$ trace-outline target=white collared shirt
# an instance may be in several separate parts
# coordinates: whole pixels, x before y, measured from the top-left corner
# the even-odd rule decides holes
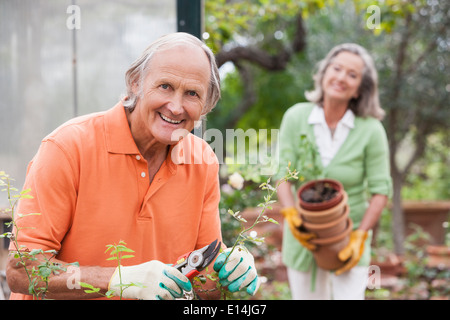
[[[323,108],[315,105],[308,119],[308,123],[314,125],[314,129],[315,141],[322,160],[322,164],[325,168],[329,164],[340,148],[346,139],[351,129],[354,128],[354,123],[355,115],[349,108],[338,123],[333,136],[326,122]]]

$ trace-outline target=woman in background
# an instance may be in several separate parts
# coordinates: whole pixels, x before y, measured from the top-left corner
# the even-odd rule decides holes
[[[298,230],[302,223],[296,207],[298,201],[292,184],[288,182],[279,186],[278,195],[286,221],[283,239],[283,261],[288,269],[288,277],[293,299],[363,299],[368,277],[368,267],[370,260],[370,250],[371,230],[377,223],[386,204],[391,188],[387,137],[381,121],[385,114],[379,105],[377,73],[372,58],[364,48],[355,44],[344,44],[334,47],[319,64],[318,70],[314,77],[315,87],[313,91],[305,93],[310,102],[296,104],[285,113],[280,127],[280,168],[285,168],[289,162],[293,168],[307,157],[300,149],[300,136],[305,135],[316,146],[320,156],[318,165],[323,167],[323,177],[339,180],[347,192],[351,218],[354,224],[348,247],[341,251],[340,256],[346,263],[340,270],[330,271],[323,270],[316,266],[311,251],[313,247],[308,241],[312,235]]]

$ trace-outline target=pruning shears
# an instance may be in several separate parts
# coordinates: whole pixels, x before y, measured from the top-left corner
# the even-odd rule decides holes
[[[220,241],[217,245],[218,240],[216,239],[210,244],[200,249],[189,252],[179,257],[173,267],[179,270],[182,274],[191,279],[197,275],[209,265],[215,258],[219,252],[221,245]]]

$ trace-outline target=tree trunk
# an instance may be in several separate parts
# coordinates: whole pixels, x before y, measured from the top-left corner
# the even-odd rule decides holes
[[[392,210],[392,225],[391,225],[394,243],[394,249],[396,254],[403,255],[404,251],[405,225],[404,212],[403,212],[401,192],[403,183],[403,180],[400,174],[396,173],[392,173],[393,185]]]

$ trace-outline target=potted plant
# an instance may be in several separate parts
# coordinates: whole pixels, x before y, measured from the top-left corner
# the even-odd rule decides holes
[[[301,208],[311,211],[320,211],[328,209],[336,205],[341,202],[343,198],[343,194],[344,190],[342,185],[339,181],[331,179],[320,179],[316,180],[313,180],[306,183],[301,186],[298,191],[299,204]]]
[[[342,184],[338,180],[322,178],[322,168],[318,163],[318,152],[314,144],[308,139],[306,135],[302,135],[300,139],[300,146],[305,156],[301,163],[302,168],[297,170],[313,178],[300,186],[297,192],[298,204],[297,208],[303,221],[303,227],[308,231],[315,234],[317,238],[309,240],[316,245],[316,249],[312,252],[318,266],[327,270],[334,270],[342,266],[343,262],[338,259],[338,253],[348,243],[353,224],[349,216],[348,196],[345,191]]]
[[[445,236],[447,232],[444,224],[449,221],[450,215],[450,200],[405,200],[402,205],[405,218],[405,226],[408,235],[415,232],[413,225],[417,225],[430,235],[428,243],[435,245],[443,245],[445,241]]]
[[[344,198],[344,189],[342,185],[339,181],[332,179],[327,179],[323,178],[323,172],[322,168],[318,162],[319,156],[318,150],[313,143],[309,140],[307,136],[303,134],[300,138],[300,149],[302,149],[302,154],[305,154],[300,163],[301,168],[297,168],[298,171],[309,178],[309,181],[300,186],[297,193],[299,201],[299,207],[304,210],[311,211],[321,211],[329,209],[341,203]],[[343,208],[340,209],[343,213]]]

